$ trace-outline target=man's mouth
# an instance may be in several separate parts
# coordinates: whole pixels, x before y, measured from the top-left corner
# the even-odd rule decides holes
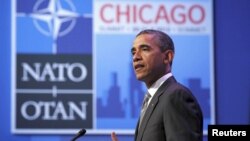
[[[144,66],[145,65],[139,64],[138,64],[134,66],[135,71],[142,69]]]

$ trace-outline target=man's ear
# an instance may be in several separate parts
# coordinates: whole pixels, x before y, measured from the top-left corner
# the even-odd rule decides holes
[[[171,50],[168,50],[164,51],[165,58],[164,59],[164,63],[169,64],[171,64],[174,58],[174,52]]]

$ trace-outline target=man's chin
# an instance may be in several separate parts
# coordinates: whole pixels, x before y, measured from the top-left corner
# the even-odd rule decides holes
[[[142,75],[136,75],[137,80],[141,81],[145,81],[144,80],[145,77]]]

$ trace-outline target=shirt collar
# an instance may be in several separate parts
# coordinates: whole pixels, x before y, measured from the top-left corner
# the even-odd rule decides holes
[[[148,91],[151,96],[151,98],[152,98],[161,85],[169,78],[172,76],[173,76],[171,72],[169,73],[168,73],[163,76],[156,81],[148,90]]]

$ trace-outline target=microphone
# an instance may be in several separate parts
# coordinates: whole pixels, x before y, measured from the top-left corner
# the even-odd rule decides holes
[[[74,141],[78,138],[82,136],[86,133],[86,130],[84,129],[82,129],[79,131],[78,132],[75,136],[76,137],[72,138],[72,140],[70,141]]]

